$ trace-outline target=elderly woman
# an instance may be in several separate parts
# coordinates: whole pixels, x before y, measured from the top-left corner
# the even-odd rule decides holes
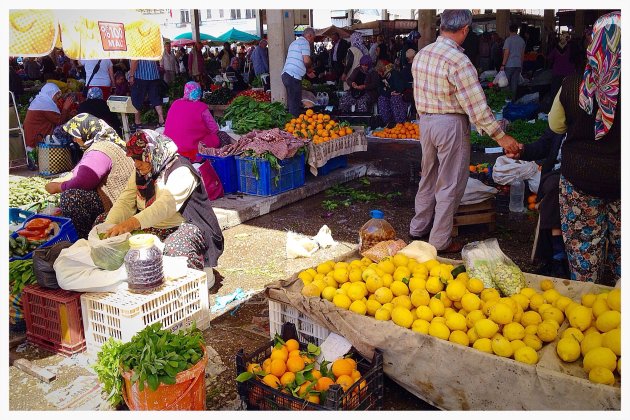
[[[360,64],[361,58],[367,55],[369,58],[369,51],[364,45],[361,33],[355,31],[351,36],[351,46],[346,53],[344,71],[340,79],[344,82],[344,90],[349,91],[352,85],[347,80],[353,72]]]
[[[165,127],[164,134],[172,139],[177,146],[179,154],[195,162],[197,159],[198,145],[202,141],[207,147],[216,148],[220,146],[220,142],[217,135],[219,128],[205,103],[200,101],[202,94],[201,86],[196,82],[188,82],[184,87],[184,97],[174,101],[169,109],[165,123]]]
[[[378,97],[378,88],[380,83],[380,79],[376,71],[372,68],[372,62],[369,55],[364,55],[360,60],[360,64],[350,75],[345,81],[350,85],[350,90],[345,93],[340,99],[340,103],[339,107],[342,112],[350,112],[353,105],[355,106],[355,111],[364,113],[369,111],[370,106],[376,102]]]
[[[94,222],[99,215],[110,209],[126,185],[127,181],[133,172],[133,161],[126,156],[125,143],[113,129],[104,121],[86,113],[80,113],[61,127],[84,151],[82,158],[69,176],[57,179],[45,185],[45,189],[52,194],[61,193],[60,206],[63,215],[71,219],[79,237],[86,238]]]
[[[29,169],[35,170],[37,166],[36,151],[37,143],[47,136],[52,134],[55,128],[68,120],[71,116],[72,111],[73,99],[69,97],[64,101],[61,111],[57,103],[61,96],[61,92],[58,86],[53,83],[46,83],[30,104],[24,122],[24,132]]]
[[[87,95],[87,99],[80,104],[77,110],[78,113],[88,113],[106,122],[110,127],[114,129],[119,136],[123,136],[121,121],[117,115],[112,112],[104,99],[102,90],[98,87],[92,87],[88,89]]]
[[[404,78],[400,72],[394,68],[394,64],[390,63],[383,68],[381,75],[381,83],[379,89],[378,106],[379,112],[385,124],[400,123],[406,121],[407,111],[407,105],[403,100],[403,93],[406,87]]]
[[[129,180],[125,189],[121,194],[104,221],[115,225],[106,233],[110,237],[137,230],[156,235],[165,243],[164,254],[170,256],[187,256],[189,267],[198,270],[215,267],[219,258],[223,251],[223,235],[210,203],[203,183],[200,176],[190,162],[177,154],[177,147],[171,139],[152,130],[143,129],[133,134],[127,142],[127,155],[133,158],[136,170]]]
[[[232,84],[232,91],[236,93],[248,89],[249,87],[245,81],[242,74],[240,70],[240,62],[238,57],[234,57],[231,59],[230,66],[226,70],[226,74],[233,79]]]

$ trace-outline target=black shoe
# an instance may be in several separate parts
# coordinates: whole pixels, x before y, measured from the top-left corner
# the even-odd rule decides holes
[[[428,241],[429,236],[428,234],[420,236],[416,236],[411,234],[408,234],[408,237],[410,241]]]

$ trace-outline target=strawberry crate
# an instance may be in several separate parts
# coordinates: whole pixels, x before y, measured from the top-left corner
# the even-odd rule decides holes
[[[194,322],[199,329],[203,330],[209,327],[209,307],[207,281],[206,272],[190,269],[186,276],[166,283],[158,290],[151,293],[134,293],[127,290],[120,290],[114,293],[84,293],[81,298],[81,304],[88,356],[96,356],[101,347],[110,337],[127,343],[139,331],[156,322],[162,322],[163,328],[174,331],[191,326]]]
[[[292,323],[296,328],[298,336],[298,341],[303,342],[308,342],[319,345],[327,338],[330,332],[327,328],[321,326],[295,308],[287,304],[271,300],[269,300],[270,338],[272,338],[277,334],[281,335],[284,323]]]
[[[81,306],[81,293],[57,289],[48,289],[35,285],[29,285],[24,288],[22,295],[26,325],[26,333],[28,341],[40,347],[50,351],[68,356],[82,351],[87,347],[83,328]]]
[[[237,388],[239,396],[246,405],[248,410],[315,410],[319,411],[340,410],[382,410],[384,388],[383,355],[381,350],[375,349],[372,361],[362,357],[354,348],[350,350],[357,363],[357,368],[361,374],[361,378],[350,387],[345,393],[339,385],[332,385],[329,389],[325,399],[319,404],[313,403],[271,387],[253,378],[241,383],[237,382]],[[242,348],[236,355],[236,372],[237,376],[247,371],[247,366],[251,363],[257,363],[261,365],[266,358],[270,357],[274,341],[270,340],[266,345],[249,354],[245,354]],[[282,339],[287,340],[293,338],[299,341],[301,351],[306,349],[307,343],[299,340],[295,325],[291,323],[285,323],[282,328]]]

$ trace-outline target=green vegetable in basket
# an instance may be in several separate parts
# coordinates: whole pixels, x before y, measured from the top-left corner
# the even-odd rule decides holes
[[[487,261],[479,260],[474,261],[474,266],[468,269],[469,277],[475,277],[479,279],[483,282],[485,288],[494,288],[495,286],[493,280],[493,270],[490,264]]]
[[[37,282],[33,269],[32,259],[26,259],[24,260],[17,260],[9,262],[9,283],[12,296],[21,293],[25,286],[31,284],[36,284]]]

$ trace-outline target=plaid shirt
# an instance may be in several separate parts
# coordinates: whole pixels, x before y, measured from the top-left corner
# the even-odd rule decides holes
[[[452,40],[439,36],[435,42],[422,49],[415,57],[412,64],[412,73],[414,81],[414,97],[418,114],[466,114],[478,130],[482,130],[495,139],[501,139],[505,134],[496,120],[487,104],[485,95],[478,80],[478,72],[464,53],[464,49]]]

